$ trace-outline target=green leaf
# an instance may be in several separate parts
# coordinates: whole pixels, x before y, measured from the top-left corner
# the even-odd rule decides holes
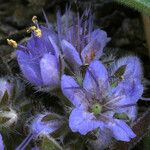
[[[115,113],[113,117],[117,119],[123,119],[121,120],[129,121],[130,120],[126,113],[122,112],[124,113]]]
[[[63,150],[63,149],[55,139],[49,136],[46,136],[42,137],[39,147],[41,150]]]
[[[11,119],[9,118],[8,118],[0,116],[0,125],[2,125],[9,121]]]
[[[111,85],[112,88],[116,87],[118,84],[117,82],[112,82]]]
[[[114,0],[124,5],[132,8],[140,12],[142,12],[150,16],[150,0]]]
[[[9,95],[7,91],[8,90],[6,90],[0,102],[0,106],[1,104],[3,106],[7,104],[9,99]]]
[[[79,135],[77,133],[69,132],[68,132],[65,136],[63,140],[63,143],[66,145],[75,144],[79,138]]]
[[[120,67],[114,74],[114,76],[119,78],[120,77],[123,75],[126,69],[126,65],[124,65]]]
[[[58,115],[54,114],[49,114],[45,116],[44,116],[41,121],[44,122],[53,121],[54,120],[58,120],[59,119]]]
[[[52,133],[51,134],[52,137],[57,138],[64,134],[64,133],[68,131],[68,126],[64,123],[63,125]]]

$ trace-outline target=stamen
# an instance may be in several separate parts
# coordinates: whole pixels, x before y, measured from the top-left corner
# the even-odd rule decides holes
[[[35,24],[37,24],[38,23],[37,16],[33,16],[32,18],[32,22]]]
[[[49,29],[53,28],[52,27],[50,23],[49,22],[44,10],[42,8],[42,10],[44,17],[44,18]]]
[[[37,29],[36,26],[31,26],[31,28],[30,26],[28,30],[27,28],[27,32],[29,33],[36,30]]]
[[[96,85],[96,95],[98,95],[99,99],[101,97],[102,93],[102,91],[99,86],[99,81],[98,83],[97,79],[92,72],[88,69],[87,70],[88,72],[94,81]]]
[[[34,31],[35,35],[40,38],[42,35],[42,33],[40,29],[38,28],[35,30]]]
[[[65,23],[66,29],[65,29],[67,41],[68,39],[68,33],[67,35],[68,26],[69,20],[68,22],[69,14],[68,6],[66,5],[65,18]]]
[[[93,17],[91,12],[91,10],[90,10],[88,15],[90,15],[88,16],[88,36],[89,38],[88,38],[89,41],[90,42],[91,39],[91,33],[93,28],[93,18],[92,18]],[[89,8],[90,9],[90,8]]]
[[[16,149],[17,150],[24,150],[29,143],[33,138],[35,136],[31,133],[28,134],[28,135],[24,140]]]
[[[14,48],[17,48],[18,45],[17,42],[11,39],[7,39],[7,43]]]
[[[59,40],[61,41],[61,31],[62,33],[61,29],[62,31],[61,26],[62,26],[61,21],[61,17],[60,10],[58,10],[57,13],[57,28]]]
[[[133,104],[129,104],[118,106],[118,108],[125,108],[135,106],[137,105],[134,103]]]
[[[67,87],[64,89],[66,89],[70,90],[68,89],[73,90],[71,89],[76,90],[83,90],[81,91],[85,94],[87,102],[90,104],[90,103],[92,99],[92,95],[88,92],[87,91],[87,90],[81,87]]]
[[[117,96],[113,98],[111,98],[113,99],[109,101],[102,106],[105,106],[111,103],[114,103],[120,99],[121,99],[125,96]]]
[[[42,35],[41,29],[40,29],[35,26],[31,26],[27,31],[29,33],[30,32],[34,32],[36,36],[40,38]]]
[[[146,101],[150,101],[150,98],[146,98],[142,97],[139,99]]]
[[[81,41],[80,38],[80,29],[81,31],[80,25],[81,23],[79,13],[78,11],[77,16],[77,48],[80,53],[81,51],[81,49],[80,44],[81,46],[80,41]]]
[[[77,48],[76,45],[77,47],[76,43],[77,44],[76,40],[77,42],[77,28],[76,19],[77,18],[73,17],[73,35],[72,42],[75,48]]]

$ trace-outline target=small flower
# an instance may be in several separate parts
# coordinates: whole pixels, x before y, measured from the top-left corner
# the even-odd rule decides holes
[[[4,150],[4,146],[2,136],[0,133],[0,150]]]
[[[32,122],[30,128],[30,132],[26,138],[24,140],[17,148],[16,150],[25,149],[25,148],[29,143],[32,139],[35,139],[40,136],[48,136],[48,135],[53,133],[59,129],[60,128],[61,128],[64,122],[64,121],[63,117],[60,116],[54,113],[43,113],[45,114],[40,114],[36,116],[36,117]]]
[[[92,61],[86,72],[83,82],[82,86],[77,83],[77,81],[73,77],[65,75],[62,76],[61,83],[62,90],[64,94],[72,103],[76,107],[72,111],[69,118],[69,126],[73,132],[78,132],[84,135],[91,131],[95,130],[95,129],[99,128],[102,133],[105,129],[110,130],[111,136],[118,140],[125,141],[129,141],[136,136],[134,133],[126,123],[128,118],[132,120],[136,117],[133,109],[136,109],[136,103],[141,96],[143,92],[143,87],[141,83],[141,66],[138,58],[134,57],[124,57],[126,58],[119,59],[116,64],[112,67],[111,72],[108,73],[104,65],[100,62],[96,60]],[[113,81],[116,85],[114,87]],[[108,75],[111,74],[111,76]]]
[[[26,47],[23,46],[21,45],[18,45],[17,52],[16,51],[17,59],[20,67],[24,76],[27,78],[28,81],[34,85],[39,87],[49,87],[50,90],[58,87],[60,82],[60,62],[59,62],[59,50],[57,42],[58,42],[58,38],[57,36],[51,28],[47,28],[42,26],[37,28],[40,29],[37,31],[37,29],[33,29],[34,31],[32,34],[31,38],[29,40],[27,43]],[[37,32],[40,34],[40,36],[37,36]],[[38,31],[40,30],[40,33]]]
[[[69,10],[66,10],[65,17],[66,17],[65,24],[65,29],[64,33],[63,33],[61,25],[60,14],[58,11],[57,19],[58,33],[61,40],[62,52],[63,50],[64,57],[68,63],[70,67],[74,69],[74,70],[78,69],[81,65],[85,65],[90,64],[91,61],[96,59],[98,60],[101,56],[103,52],[103,50],[106,45],[110,40],[110,38],[108,38],[106,32],[100,29],[93,29],[93,17],[90,10],[91,9],[87,10],[86,10],[80,18],[79,14],[78,12],[76,16],[74,15],[73,14],[72,19],[73,25],[69,26],[69,22],[70,23],[68,19],[69,17]]]

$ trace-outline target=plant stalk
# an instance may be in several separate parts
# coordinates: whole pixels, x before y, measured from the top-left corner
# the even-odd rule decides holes
[[[143,22],[145,33],[146,38],[148,49],[149,55],[150,57],[150,16],[143,14],[142,15]]]

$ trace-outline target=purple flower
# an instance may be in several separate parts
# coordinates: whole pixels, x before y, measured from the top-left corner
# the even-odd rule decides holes
[[[24,140],[16,149],[17,150],[21,150],[25,149],[25,148],[29,143],[31,140],[40,136],[48,136],[50,134],[54,133],[56,131],[63,125],[64,121],[62,117],[54,113],[46,113],[42,114],[37,115],[37,117],[32,121],[30,129],[30,133],[28,135]]]
[[[2,136],[0,133],[0,150],[4,150],[4,146]]]
[[[20,45],[16,48],[18,49],[16,53],[18,62],[23,74],[27,79],[29,82],[36,86],[43,86],[48,87],[51,89],[53,89],[59,86],[60,78],[60,69],[59,56],[58,39],[57,35],[55,34],[51,28],[47,28],[42,26],[38,29],[32,29],[34,32],[31,37],[28,41],[26,47]],[[41,34],[39,36],[35,31],[39,30]]]
[[[124,57],[126,58],[119,59],[116,64],[112,66],[111,73],[108,73],[104,65],[100,62],[96,60],[92,61],[86,72],[82,85],[77,82],[73,77],[65,75],[62,76],[61,83],[62,90],[65,96],[71,101],[75,108],[72,111],[69,118],[69,126],[73,132],[78,132],[84,135],[93,130],[99,128],[101,132],[109,129],[111,134],[115,139],[123,141],[129,141],[136,136],[134,133],[126,123],[127,120],[130,119],[132,120],[135,115],[134,108],[138,99],[140,98],[143,92],[143,87],[141,83],[141,68],[139,60],[135,57]]]
[[[103,52],[103,50],[106,45],[110,40],[110,38],[108,38],[106,32],[100,29],[93,30],[93,17],[90,10],[91,9],[87,10],[86,10],[80,18],[79,14],[78,12],[76,16],[74,15],[72,19],[73,25],[69,26],[70,23],[68,19],[69,17],[69,10],[66,10],[65,17],[65,31],[63,32],[62,30],[60,17],[60,13],[58,11],[57,19],[58,19],[57,23],[58,29],[58,33],[61,40],[62,52],[63,50],[64,57],[66,61],[70,67],[70,68],[74,70],[78,69],[81,65],[85,65],[90,64],[91,61],[97,59],[99,59]]]

